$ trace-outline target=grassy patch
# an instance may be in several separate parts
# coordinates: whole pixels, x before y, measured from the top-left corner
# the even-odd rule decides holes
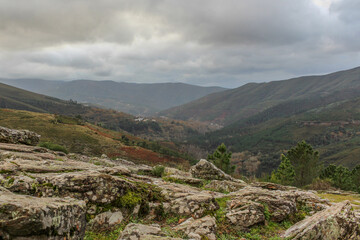
[[[156,177],[160,177],[159,178],[163,176],[165,169],[165,167],[160,165],[156,166],[152,169],[152,175]]]
[[[67,154],[69,153],[67,149],[63,146],[53,143],[49,142],[43,142],[38,145],[41,147],[42,147],[55,151],[63,152]]]
[[[354,205],[357,205],[353,208],[360,209],[360,195],[352,194],[354,195],[344,195],[332,194],[324,193],[320,193],[316,195],[320,196],[319,197],[330,200],[332,202],[338,203],[343,201],[348,200]]]

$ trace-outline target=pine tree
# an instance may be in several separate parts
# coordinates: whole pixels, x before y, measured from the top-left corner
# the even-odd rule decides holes
[[[232,153],[228,151],[224,143],[223,143],[217,147],[213,154],[209,155],[208,155],[207,159],[211,162],[216,166],[222,170],[226,173],[230,174],[234,172],[235,168],[235,166],[231,166],[231,164],[230,162]]]
[[[271,181],[277,183],[279,183],[285,185],[292,185],[294,181],[295,177],[295,172],[294,168],[291,163],[289,159],[283,154],[281,156],[281,162],[277,170],[273,171],[271,175]]]
[[[311,184],[314,178],[318,177],[320,168],[319,161],[319,153],[313,150],[312,146],[308,144],[303,140],[297,144],[297,146],[288,151],[286,156],[294,167],[295,173],[295,177],[294,184],[299,187]]]

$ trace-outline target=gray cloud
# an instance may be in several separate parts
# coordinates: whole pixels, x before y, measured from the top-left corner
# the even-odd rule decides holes
[[[301,0],[297,1],[279,0],[230,0],[226,1],[214,0],[185,0],[181,1],[169,0],[106,0],[102,1],[88,0],[0,0],[0,67],[1,77],[14,78],[35,78],[69,80],[81,78],[100,80],[109,79],[121,81],[146,82],[167,82],[172,81],[193,83],[201,85],[220,85],[230,87],[235,87],[250,81],[257,82],[282,79],[301,75],[318,74],[354,67],[360,64],[360,5],[358,0]]]

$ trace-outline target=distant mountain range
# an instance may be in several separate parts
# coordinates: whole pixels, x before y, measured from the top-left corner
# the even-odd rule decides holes
[[[350,70],[338,72],[322,76],[304,77],[284,81],[256,84],[251,84],[235,89],[213,94],[185,105],[163,112],[163,114],[184,119],[196,119],[204,121],[216,121],[225,125],[222,129],[194,137],[188,140],[186,144],[195,145],[211,152],[221,143],[225,143],[234,154],[234,162],[244,174],[256,174],[260,175],[265,172],[269,172],[278,166],[280,159],[280,154],[294,146],[301,140],[305,140],[320,151],[320,159],[326,164],[332,163],[341,164],[351,168],[360,163],[358,156],[360,152],[360,67]]]
[[[250,83],[235,89],[228,90],[211,94],[204,97],[180,106],[175,107],[161,112],[158,114],[176,119],[187,120],[196,120],[217,123],[225,126],[240,120],[246,119],[274,106],[290,101],[299,101],[308,100],[314,98],[330,96],[336,92],[350,90],[360,90],[360,67],[352,69],[321,76],[308,76],[280,81],[275,81],[267,83]]]
[[[163,110],[189,102],[202,97],[208,94],[225,90],[225,88],[217,87],[203,87],[181,83],[165,83],[143,84],[108,81],[77,80],[68,82],[64,81],[51,81],[36,79],[0,79],[0,82],[26,90],[66,100],[72,100],[80,102],[113,109],[134,115],[143,115],[147,116]]]

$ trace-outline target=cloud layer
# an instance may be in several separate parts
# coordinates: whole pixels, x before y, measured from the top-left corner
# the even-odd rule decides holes
[[[236,87],[248,82],[257,82],[275,80],[301,75],[318,74],[354,67],[360,64],[360,2],[356,0],[301,0],[297,1],[279,0],[223,0],[138,0],[134,1],[108,0],[99,1],[91,0],[0,0],[0,77],[15,78],[37,78],[62,80],[85,79],[125,81],[132,82],[186,82],[201,85],[219,85],[229,87]]]

